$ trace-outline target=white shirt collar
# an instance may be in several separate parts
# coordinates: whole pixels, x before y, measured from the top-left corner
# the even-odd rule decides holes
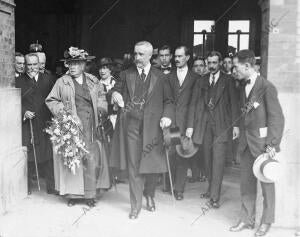
[[[250,81],[250,84],[254,84],[258,75],[257,72],[255,72],[249,77]]]
[[[246,97],[248,97],[252,89],[253,88],[256,81],[258,75],[257,72],[255,72],[247,79],[250,79],[250,83],[248,84],[246,84],[245,89]]]
[[[36,82],[38,80],[39,74],[38,72],[34,77],[32,77],[28,74],[27,73],[28,77],[30,77],[32,80],[33,78]]]
[[[177,68],[177,72],[187,72],[188,70],[188,68],[186,64],[185,66],[181,68]]]
[[[137,67],[137,68],[139,75],[143,72],[142,71],[144,68],[144,72],[147,78],[147,76],[150,70],[151,66],[150,61],[142,70],[142,68]]]

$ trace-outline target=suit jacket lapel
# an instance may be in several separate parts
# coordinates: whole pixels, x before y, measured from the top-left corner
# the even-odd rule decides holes
[[[224,73],[220,72],[220,75],[217,82],[215,86],[217,86],[217,88],[215,100],[215,106],[218,102],[218,101],[220,98],[222,94],[225,87],[225,77],[224,79],[223,74]]]
[[[205,104],[208,104],[209,103],[208,92],[210,84],[209,83],[209,75],[211,74],[208,74],[204,76],[203,81],[204,79],[203,86],[204,100]]]
[[[153,72],[152,67],[152,65],[150,69],[150,70],[147,76],[147,80],[150,80],[150,85],[149,85],[147,98],[150,98],[153,93],[153,89],[155,85],[158,78],[156,74]]]
[[[136,68],[134,68],[131,72],[130,70],[129,77],[126,77],[126,79],[128,87],[130,98],[133,98],[134,94],[135,86],[135,81],[138,76],[139,78],[139,76],[138,72]]]
[[[182,91],[186,88],[189,83],[191,78],[191,73],[189,69],[188,71],[182,85],[181,86],[180,90],[181,88],[181,92]]]

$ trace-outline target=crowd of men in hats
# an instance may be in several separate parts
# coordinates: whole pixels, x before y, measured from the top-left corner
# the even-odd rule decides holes
[[[235,232],[254,228],[255,218],[256,183],[258,178],[262,187],[264,200],[262,220],[254,235],[263,236],[268,232],[274,220],[275,198],[274,177],[268,167],[276,167],[276,158],[284,128],[284,119],[275,86],[259,74],[254,53],[250,50],[241,50],[231,57],[223,57],[218,51],[212,51],[204,58],[196,56],[192,58],[189,48],[183,45],[177,46],[173,52],[170,46],[165,45],[155,51],[149,41],[139,41],[134,46],[134,54],[126,53],[123,60],[118,59],[114,61],[108,57],[99,59],[96,63],[86,51],[71,47],[63,60],[67,71],[61,68],[54,75],[45,68],[46,56],[39,44],[30,45],[30,52],[24,56],[19,53],[15,54],[16,87],[21,88],[22,96],[23,144],[28,147],[28,194],[32,189],[32,182],[38,175],[37,168],[46,181],[47,192],[67,197],[69,207],[84,199],[89,206],[96,206],[96,194],[99,188],[110,188],[117,180],[116,170],[127,171],[129,185],[131,209],[129,215],[129,219],[137,219],[141,211],[143,196],[146,200],[146,209],[152,212],[156,211],[155,192],[158,182],[163,183],[163,191],[172,193],[177,201],[184,200],[184,192],[188,168],[193,172],[189,182],[208,181],[208,187],[205,193],[200,194],[200,198],[207,199],[210,206],[216,209],[220,207],[221,192],[224,168],[228,154],[234,158],[233,162],[239,162],[241,171],[241,213],[238,223],[228,230]],[[93,161],[83,164],[83,168],[76,176],[67,174],[57,159],[48,136],[44,131],[48,121],[66,106],[70,106],[73,112],[83,124],[83,130]],[[103,134],[99,137],[93,133],[102,127]],[[104,172],[95,171],[100,166]],[[192,67],[188,66],[190,61],[194,61]],[[75,55],[72,51],[80,52]]]

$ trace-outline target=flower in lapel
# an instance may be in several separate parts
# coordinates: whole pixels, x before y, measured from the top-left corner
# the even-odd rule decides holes
[[[260,103],[254,100],[254,97],[252,97],[243,107],[242,109],[241,107],[242,113],[249,113],[250,111],[259,107]]]
[[[255,101],[253,104],[254,109],[256,109],[260,104],[259,103]]]

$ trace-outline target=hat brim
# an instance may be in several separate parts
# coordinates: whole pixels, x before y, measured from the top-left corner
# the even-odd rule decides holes
[[[180,145],[176,145],[176,151],[179,156],[183,158],[190,158],[192,157],[196,154],[199,149],[199,147],[194,145],[191,151],[186,152],[182,147],[181,143]]]
[[[84,59],[80,58],[69,58],[61,59],[60,61],[66,62],[75,61],[90,61],[96,58],[95,56],[88,56]]]
[[[261,167],[262,163],[268,159],[269,159],[268,154],[266,153],[264,153],[257,157],[253,165],[253,173],[257,179],[263,182],[268,183],[274,183],[274,181],[267,178],[264,175],[261,171]]]

